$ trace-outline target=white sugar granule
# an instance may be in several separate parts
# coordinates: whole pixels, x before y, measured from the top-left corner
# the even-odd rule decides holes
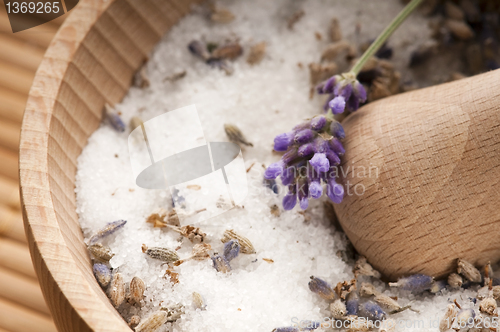
[[[312,202],[307,214],[308,220],[297,210],[282,213],[278,218],[270,214],[272,204],[280,206],[281,198],[262,186],[262,164],[268,165],[279,157],[271,153],[273,139],[276,134],[287,131],[304,119],[318,113],[322,105],[321,98],[309,99],[309,63],[318,61],[322,51],[328,44],[328,27],[332,16],[339,19],[344,38],[353,42],[372,40],[403,7],[398,0],[277,1],[259,0],[255,1],[222,1],[218,3],[234,12],[237,20],[227,25],[209,22],[200,8],[187,16],[166,35],[153,52],[147,65],[150,87],[145,89],[132,88],[121,104],[116,106],[127,124],[133,116],[139,116],[145,121],[165,112],[192,104],[197,106],[207,141],[226,141],[223,123],[235,123],[255,146],[244,151],[246,166],[255,165],[248,174],[249,192],[243,208],[234,209],[200,225],[214,251],[222,251],[221,235],[225,229],[233,229],[251,240],[258,253],[251,255],[241,255],[231,262],[233,270],[229,275],[217,273],[209,260],[187,262],[174,269],[179,275],[179,284],[173,285],[164,275],[166,266],[147,257],[141,250],[141,245],[175,248],[181,244],[178,233],[152,227],[144,221],[156,208],[170,206],[170,197],[165,190],[147,190],[135,186],[128,155],[127,133],[117,133],[104,124],[90,138],[79,159],[76,180],[77,210],[86,240],[107,222],[122,219],[129,221],[125,227],[105,241],[116,255],[111,261],[112,266],[121,272],[127,283],[136,275],[147,284],[142,310],[125,304],[120,311],[127,319],[136,314],[144,317],[161,306],[176,303],[185,305],[185,313],[177,323],[164,325],[163,331],[270,331],[275,327],[291,325],[292,320],[321,320],[328,315],[327,303],[309,291],[307,284],[311,275],[321,277],[332,284],[353,278],[352,265],[347,265],[335,253],[345,247],[343,236],[326,220],[321,202]],[[411,325],[397,330],[436,331],[449,299],[473,296],[470,290],[436,296],[399,298],[402,304],[410,303],[419,313],[408,310],[393,316]],[[239,40],[245,50],[244,55],[234,62],[234,75],[228,76],[222,71],[211,68],[188,52],[187,44],[194,39],[221,43],[227,40]],[[420,15],[412,15],[389,41],[395,52],[393,62],[399,70],[406,66],[410,52],[427,39],[429,34],[425,20]],[[249,47],[262,41],[267,42],[266,55],[260,64],[252,66],[245,62]],[[300,9],[304,9],[306,15],[295,24],[293,31],[287,30],[287,18]],[[192,292],[197,292],[204,297],[207,307],[204,311],[196,310],[192,304]],[[183,258],[189,257],[193,245],[185,239],[178,253]],[[173,83],[164,79],[185,70],[187,76]],[[323,35],[322,41],[314,37],[315,31]],[[262,258],[273,259],[272,264]]]

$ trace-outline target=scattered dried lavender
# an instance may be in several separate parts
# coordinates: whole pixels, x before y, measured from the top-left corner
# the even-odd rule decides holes
[[[167,248],[157,247],[148,248],[147,246],[143,245],[142,249],[144,253],[145,253],[150,257],[154,259],[160,260],[166,263],[172,263],[179,260],[180,259],[177,253],[173,250]]]
[[[333,301],[335,299],[336,295],[331,286],[325,281],[319,278],[312,276],[310,278],[309,284],[309,289],[314,293],[315,293],[325,300],[329,301]]]
[[[100,285],[104,288],[108,286],[111,280],[111,271],[109,267],[105,264],[99,263],[95,263],[93,266],[93,272],[96,279]]]
[[[225,132],[227,136],[230,141],[241,146],[242,145],[253,147],[253,144],[247,141],[247,140],[242,133],[240,129],[236,126],[232,124],[225,124],[224,127]]]
[[[106,103],[104,106],[104,116],[105,118],[108,122],[116,131],[120,132],[124,132],[126,127],[125,124],[118,113],[113,107]]]
[[[119,220],[112,222],[108,223],[105,227],[100,230],[89,239],[89,245],[95,244],[97,242],[114,233],[125,225],[127,221],[125,220]]]
[[[121,274],[122,273],[114,273],[111,282],[109,286],[109,296],[113,305],[117,308],[124,302],[125,298],[125,286],[123,278]]]
[[[240,247],[240,252],[244,254],[252,254],[256,253],[254,246],[252,244],[249,239],[237,233],[234,230],[230,229],[232,230],[227,230],[223,233],[223,237],[221,239],[222,243],[226,243],[233,239],[238,240]]]

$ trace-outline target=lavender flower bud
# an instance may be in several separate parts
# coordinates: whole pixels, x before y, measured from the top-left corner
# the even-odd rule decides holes
[[[294,185],[289,185],[289,189],[288,193],[284,196],[283,201],[283,206],[285,210],[291,210],[295,207],[297,199],[296,188],[296,186]]]
[[[108,104],[105,104],[104,111],[104,113],[107,119],[111,125],[116,131],[120,132],[124,132],[126,127],[125,124],[118,113]]]
[[[333,301],[335,298],[335,293],[330,285],[325,281],[319,278],[312,276],[309,278],[311,279],[308,284],[309,288],[312,292],[317,294],[322,298],[328,301]]]
[[[349,99],[353,91],[353,89],[352,84],[348,83],[346,84],[345,80],[344,82],[339,82],[336,86],[334,92],[335,95],[344,97],[345,100]]]
[[[231,271],[231,268],[228,261],[223,257],[217,254],[215,254],[211,257],[213,264],[214,268],[219,272],[226,273]]]
[[[333,151],[329,150],[328,149],[325,153],[326,157],[329,161],[329,165],[339,165],[340,163],[340,159]]]
[[[333,114],[339,114],[344,112],[346,104],[345,99],[345,98],[341,96],[337,96],[330,101],[328,105],[332,111]]]
[[[286,151],[290,146],[293,142],[294,132],[287,132],[289,133],[284,133],[277,135],[274,139],[274,150],[279,152]]]
[[[264,178],[268,180],[274,179],[279,175],[283,173],[283,167],[284,165],[282,161],[278,161],[278,162],[273,163],[265,170],[264,174]]]
[[[300,322],[299,329],[300,327],[300,331],[311,331],[315,330],[321,326],[321,322],[317,321],[316,321],[306,320],[308,321],[304,321]]]
[[[286,186],[289,185],[294,182],[295,178],[295,168],[293,167],[287,167],[289,168],[285,169],[281,176],[282,184]]]
[[[295,134],[294,141],[298,144],[303,144],[308,142],[312,140],[314,136],[314,132],[310,129],[304,129],[299,131]]]
[[[282,156],[282,162],[286,165],[290,165],[293,161],[299,157],[297,148],[293,148],[288,151]]]
[[[238,240],[236,239],[232,239],[224,244],[223,257],[229,262],[233,259],[237,257],[240,251],[240,245]]]
[[[327,93],[332,94],[334,91],[337,78],[336,76],[332,76],[324,83],[322,91],[322,94],[326,94]]]
[[[342,185],[336,183],[334,179],[329,179],[327,185],[327,195],[333,203],[339,204],[341,203],[344,196],[344,189]]]
[[[210,53],[209,55],[208,51],[203,43],[197,40],[194,40],[188,44],[188,48],[190,52],[194,55],[199,57],[204,60],[208,60],[210,57]]]
[[[98,282],[103,288],[109,285],[109,284],[111,280],[111,272],[108,266],[104,264],[100,263],[95,263],[93,266],[93,272],[95,277]]]
[[[341,156],[345,154],[345,150],[341,142],[337,138],[333,138],[327,141],[328,143],[329,148],[338,155]]]
[[[356,97],[352,96],[348,101],[347,104],[347,108],[352,112],[356,111],[359,107],[359,101]]]
[[[409,291],[415,294],[421,293],[431,288],[433,283],[433,278],[429,276],[422,274],[415,274],[413,275],[399,279],[397,283],[389,283],[390,286],[395,286],[403,290]]]
[[[345,134],[344,130],[342,126],[339,122],[335,121],[334,120],[331,124],[330,129],[330,133],[335,137],[341,140],[345,138]]]
[[[312,181],[309,186],[309,192],[312,198],[317,199],[321,197],[323,190],[319,180],[314,180],[316,181]]]
[[[320,131],[325,126],[326,122],[326,118],[323,116],[315,116],[311,121],[311,128],[316,131]]]
[[[357,101],[362,102],[366,101],[367,95],[366,91],[362,84],[358,81],[356,79],[353,84],[353,90],[354,96],[359,100]]]
[[[311,155],[315,152],[315,148],[313,143],[308,143],[299,147],[298,151],[298,155],[301,157],[306,157]]]
[[[298,332],[300,331],[298,327],[290,326],[286,327],[273,328],[272,332]]]
[[[330,167],[330,163],[325,154],[326,153],[315,153],[313,157],[310,161],[311,166],[313,166],[316,171],[321,172],[327,172]]]
[[[297,185],[298,198],[300,206],[302,210],[306,210],[308,206],[308,202],[309,186],[307,177],[301,177],[298,182]]]
[[[123,227],[126,223],[128,221],[124,220],[119,220],[111,222],[110,222],[106,224],[106,225],[90,238],[89,243],[89,244],[93,244],[102,239],[112,234]]]
[[[349,315],[357,315],[358,313],[359,299],[357,293],[354,291],[350,293],[349,294],[346,301],[346,314]]]
[[[328,150],[328,143],[321,137],[317,137],[313,142],[312,144],[314,145],[314,151],[319,153],[323,153]]]
[[[374,302],[370,301],[369,301],[362,304],[359,309],[359,316],[367,318],[371,320],[378,321],[385,319],[386,315],[384,311],[379,305]]]

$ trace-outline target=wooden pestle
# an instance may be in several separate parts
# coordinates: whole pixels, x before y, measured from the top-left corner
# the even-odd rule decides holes
[[[346,151],[339,176],[346,192],[343,203],[334,206],[340,223],[356,249],[377,269],[390,279],[421,272],[438,278],[456,270],[456,259],[461,258],[481,267],[489,261],[495,262],[500,259],[500,162],[500,69],[480,75],[457,81],[397,95],[368,104],[342,122],[346,133],[344,144]]]

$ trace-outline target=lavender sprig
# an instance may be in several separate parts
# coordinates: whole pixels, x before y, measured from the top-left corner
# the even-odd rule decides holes
[[[308,198],[321,198],[324,190],[322,183],[326,184],[326,195],[335,203],[340,203],[344,195],[344,187],[336,182],[337,167],[340,163],[340,157],[345,151],[340,140],[345,136],[342,126],[331,116],[320,115],[295,127],[289,132],[276,136],[274,146],[276,151],[286,151],[281,160],[270,165],[263,174],[266,179],[275,179],[280,176],[283,185],[288,187],[288,191],[283,200],[283,207],[287,210],[293,209],[298,201],[301,208],[305,210],[308,206]]]

